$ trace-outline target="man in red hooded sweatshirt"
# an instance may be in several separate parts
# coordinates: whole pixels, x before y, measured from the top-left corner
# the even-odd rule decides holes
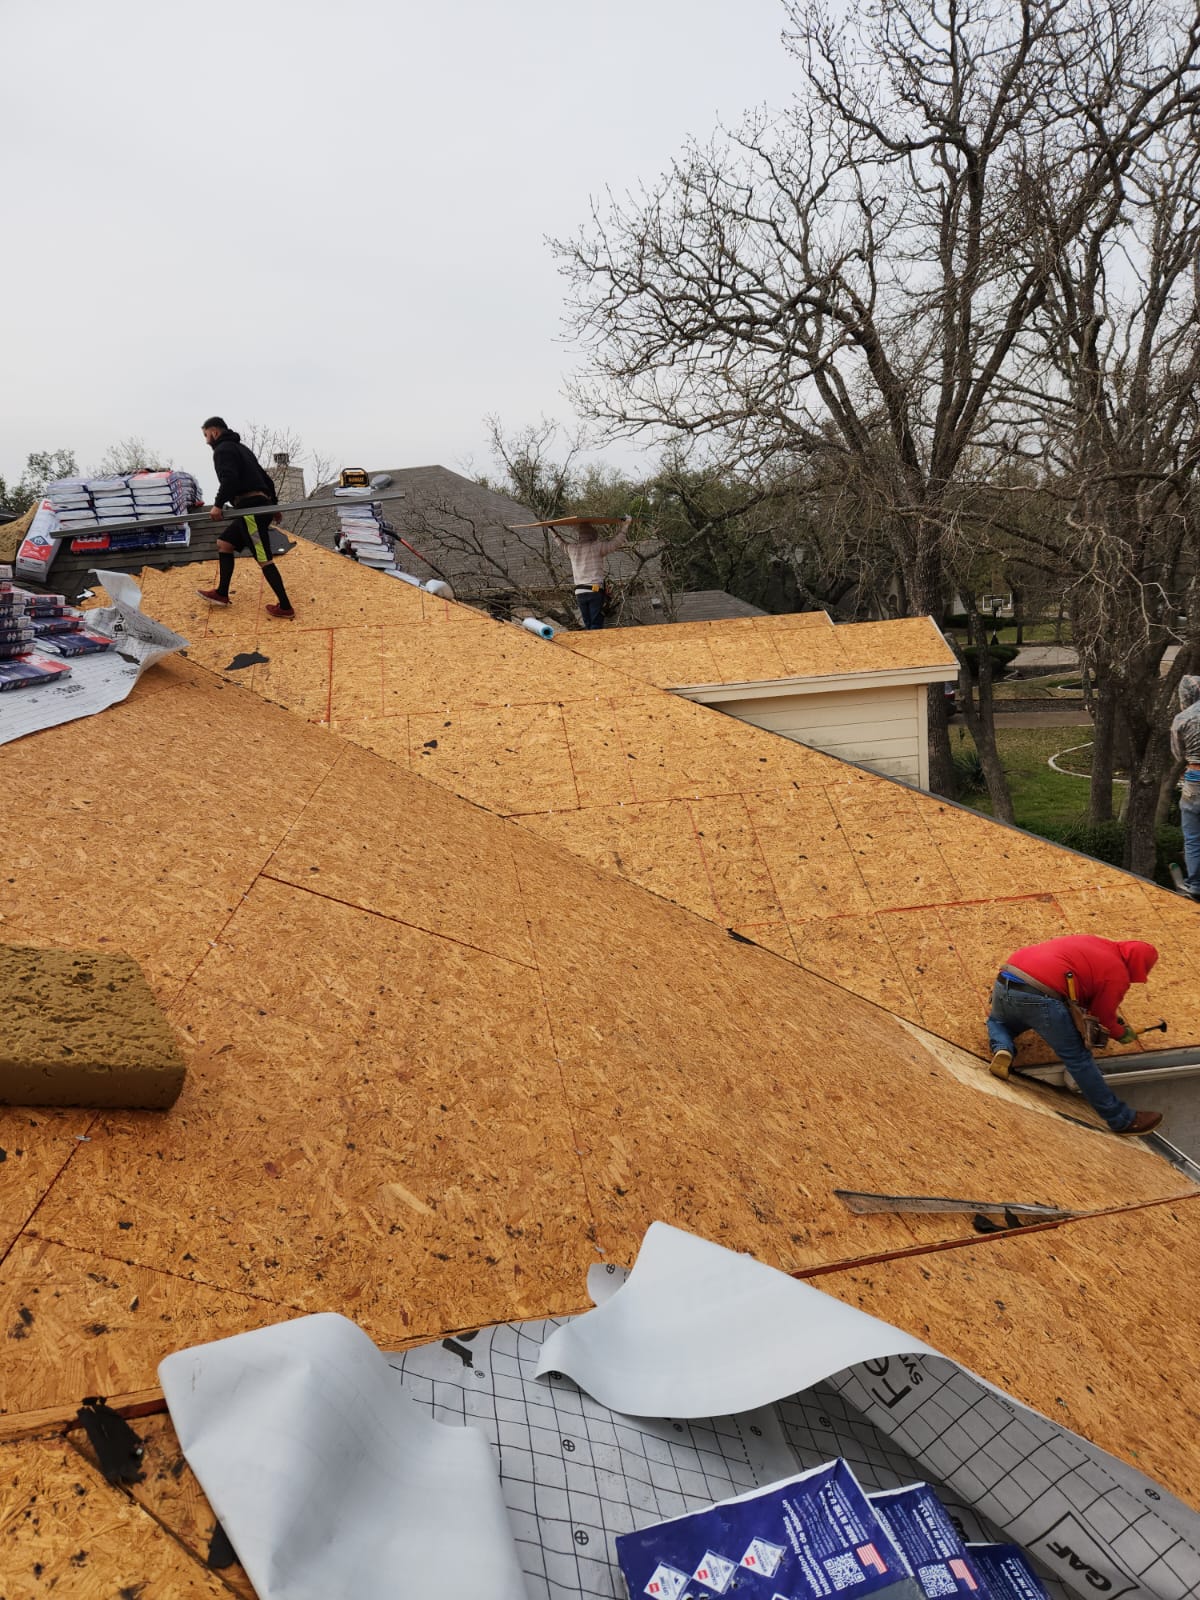
[[[1117,1042],[1129,1042],[1136,1036],[1117,1012],[1132,982],[1144,983],[1159,956],[1153,945],[1139,941],[1113,941],[1095,936],[1072,935],[1016,950],[1003,965],[994,986],[987,1028],[993,1054],[990,1070],[996,1077],[1007,1078],[1015,1050],[1015,1036],[1027,1030],[1035,1031],[1055,1051],[1084,1096],[1116,1134],[1144,1135],[1163,1121],[1161,1112],[1135,1110],[1113,1093],[1078,1031],[1067,1003],[1069,975],[1074,977],[1074,996],[1080,1006],[1094,1015]]]

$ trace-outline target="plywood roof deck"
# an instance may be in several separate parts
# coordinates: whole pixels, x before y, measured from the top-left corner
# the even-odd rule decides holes
[[[836,678],[878,671],[897,672],[945,667],[949,676],[957,676],[956,657],[930,617],[834,626],[824,611],[699,623],[662,625],[629,629],[562,632],[555,637],[559,646],[664,688],[776,681],[794,678]]]
[[[997,965],[1014,947],[1071,931],[1150,940],[1164,952],[1148,986],[1130,1001],[1136,1019],[1166,1017],[1171,1029],[1155,1046],[1200,1045],[1200,996],[1190,972],[1200,959],[1200,926],[1193,907],[1153,885],[959,807],[666,693],[625,670],[561,648],[302,543],[286,560],[301,616],[284,637],[243,587],[229,611],[211,611],[182,573],[146,573],[146,607],[192,640],[191,658],[563,846],[592,864],[619,874],[980,1055],[987,1049],[982,1017]],[[766,636],[773,648],[863,629],[928,628],[924,620],[834,629],[823,613],[695,625],[706,638],[732,628]],[[259,649],[268,663],[229,671],[236,654]],[[691,629],[678,625],[652,631],[675,635]]]
[[[729,939],[723,927],[583,861],[565,847],[458,798],[427,764],[470,710],[516,745],[503,782],[540,777],[543,748],[517,744],[512,713],[540,715],[560,656],[538,640],[331,559],[288,569],[302,624],[271,623],[255,605],[217,616],[197,645],[233,682],[183,660],[154,669],[120,708],[5,747],[6,780],[40,803],[8,817],[9,869],[0,881],[0,928],[8,940],[124,947],[140,960],[188,1055],[189,1084],[170,1114],[2,1111],[0,1327],[7,1330],[0,1399],[8,1419],[146,1386],[167,1350],[310,1310],[339,1309],[387,1346],[497,1319],[582,1309],[584,1270],[593,1259],[631,1260],[647,1222],[658,1216],[820,1281],[941,1344],[970,1346],[977,1368],[1052,1415],[1076,1355],[1007,1341],[988,1349],[991,1303],[976,1299],[971,1346],[961,1316],[930,1319],[929,1281],[900,1253],[934,1246],[969,1260],[996,1300],[1028,1299],[1029,1321],[1067,1228],[1018,1241],[977,1239],[960,1217],[851,1217],[831,1198],[834,1187],[997,1194],[1087,1209],[1137,1206],[1149,1262],[1196,1249],[1200,1195],[1148,1152],[1061,1120],[1050,1092],[995,1084],[948,1045],[930,1049],[884,1010],[785,959]],[[199,1564],[207,1524],[198,1490],[168,1495],[157,1470],[132,1503],[88,1473],[59,1440],[30,1438],[2,1446],[0,1529],[22,1564],[72,1574],[79,1593],[106,1594],[169,1571],[179,1594],[223,1592]],[[658,730],[657,782],[669,789],[712,758],[729,783],[747,747],[706,742],[707,725],[659,719],[666,696],[590,663],[574,662],[570,709]],[[1139,1253],[1115,1280],[1107,1243],[1074,1253],[1060,1291],[1089,1308],[1089,1339],[1135,1323],[1145,1293]],[[1145,1417],[1120,1404],[1088,1416],[1090,1435],[1186,1495],[1196,1493],[1194,1452],[1174,1427],[1144,1453]],[[401,696],[402,764],[307,723],[377,706],[359,641],[381,695]],[[1193,1278],[1155,1308],[1166,1345],[1194,1327]],[[613,780],[583,749],[569,767],[575,800]],[[1164,1402],[1190,1417],[1198,1407],[1192,1365],[1179,1364]],[[147,609],[163,616],[175,585],[161,573],[147,583]],[[300,717],[237,685],[257,673],[259,691],[303,703]],[[449,741],[466,771],[496,751],[480,751]],[[32,1493],[43,1503],[37,1540],[24,1524]],[[239,670],[229,663],[252,648],[270,660]],[[179,1538],[171,1552],[143,1505]],[[725,895],[756,892],[731,871]],[[631,754],[616,737],[609,767]],[[154,1423],[169,1458],[174,1436]]]

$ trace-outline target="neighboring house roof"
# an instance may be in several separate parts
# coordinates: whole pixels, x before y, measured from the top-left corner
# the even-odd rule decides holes
[[[930,617],[834,626],[823,611],[608,631],[558,634],[558,642],[589,658],[619,668],[663,688],[783,681],[795,678],[835,678],[870,673],[900,674],[944,669],[948,676],[958,673],[956,657]]]
[[[438,577],[450,582],[459,598],[466,600],[503,595],[519,588],[537,592],[569,585],[570,566],[545,527],[529,527],[514,533],[510,525],[534,522],[534,512],[514,500],[437,464],[423,467],[371,469],[372,477],[384,471],[393,480],[387,493],[403,492],[405,498],[385,505],[387,519],[407,544],[397,551],[397,562],[418,578]],[[303,531],[305,536],[332,550],[337,529],[336,511],[313,512]],[[612,576],[627,577],[635,568],[629,558],[619,553],[609,558]],[[335,485],[326,485],[313,492],[313,499],[327,496]]]
[[[670,602],[673,613],[671,623],[676,624],[765,615],[762,609],[723,590],[700,590],[673,594]],[[647,626],[663,622],[663,607],[641,600],[634,608],[636,620]]]
[[[157,1578],[183,1595],[217,1594],[203,1559],[213,1520],[164,1417],[137,1423],[149,1444],[143,1483],[113,1489],[61,1433],[84,1394],[141,1391],[168,1350],[319,1309],[341,1310],[389,1347],[497,1320],[582,1310],[588,1263],[631,1260],[647,1222],[659,1216],[802,1275],[906,1328],[1190,1498],[1200,1498],[1200,1382],[1191,1358],[1200,1257],[1200,1193],[1151,1153],[1062,1119],[1051,1091],[994,1081],[970,1057],[891,1015],[922,997],[934,1032],[962,1031],[953,988],[964,982],[974,1014],[995,950],[1061,922],[1174,943],[1146,1004],[1179,1005],[1175,1041],[1200,1039],[1195,912],[1129,878],[692,705],[612,669],[301,543],[286,559],[296,624],[266,618],[253,564],[241,562],[229,611],[204,610],[184,572],[145,571],[145,609],[191,638],[190,657],[154,667],[121,706],[7,746],[6,780],[38,803],[9,810],[0,909],[9,942],[113,944],[138,958],[183,1043],[190,1081],[169,1115],[0,1109],[5,1185],[0,1324],[11,1329],[0,1391],[0,1525],[21,1566],[69,1574],[83,1549],[96,1593]],[[1117,1211],[1021,1235],[980,1238],[963,1218],[847,1214],[834,1189],[990,1195]],[[808,906],[783,959],[727,937],[786,891],[789,907]],[[697,860],[713,897],[699,916],[667,900],[694,898]],[[880,982],[898,944],[919,983]],[[1150,1327],[1155,1358],[1130,1353],[1128,1330]],[[606,873],[588,863],[601,836],[612,845]],[[34,1493],[41,1507],[36,1537],[23,1513]],[[671,830],[684,817],[699,858]]]

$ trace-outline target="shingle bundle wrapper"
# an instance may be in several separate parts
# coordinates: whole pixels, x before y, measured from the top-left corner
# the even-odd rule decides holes
[[[164,1109],[175,1103],[187,1071],[173,1035],[136,961],[125,954],[11,945],[0,947],[0,1103],[41,1106],[58,1105],[106,1108]]]

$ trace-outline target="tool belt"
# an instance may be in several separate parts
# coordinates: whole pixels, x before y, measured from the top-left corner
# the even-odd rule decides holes
[[[1038,993],[1063,1002],[1067,1005],[1074,1023],[1086,1048],[1090,1050],[1103,1049],[1110,1041],[1110,1035],[1102,1023],[1080,1005],[1076,997],[1074,972],[1069,972],[1066,976],[1069,993],[1065,995],[1042,983],[1012,964],[1008,962],[999,974],[1001,981],[1011,977],[1020,986],[1029,988]]]
[[[603,590],[605,586],[602,582],[593,584],[577,585],[574,591],[577,594],[583,594],[599,592]]]

